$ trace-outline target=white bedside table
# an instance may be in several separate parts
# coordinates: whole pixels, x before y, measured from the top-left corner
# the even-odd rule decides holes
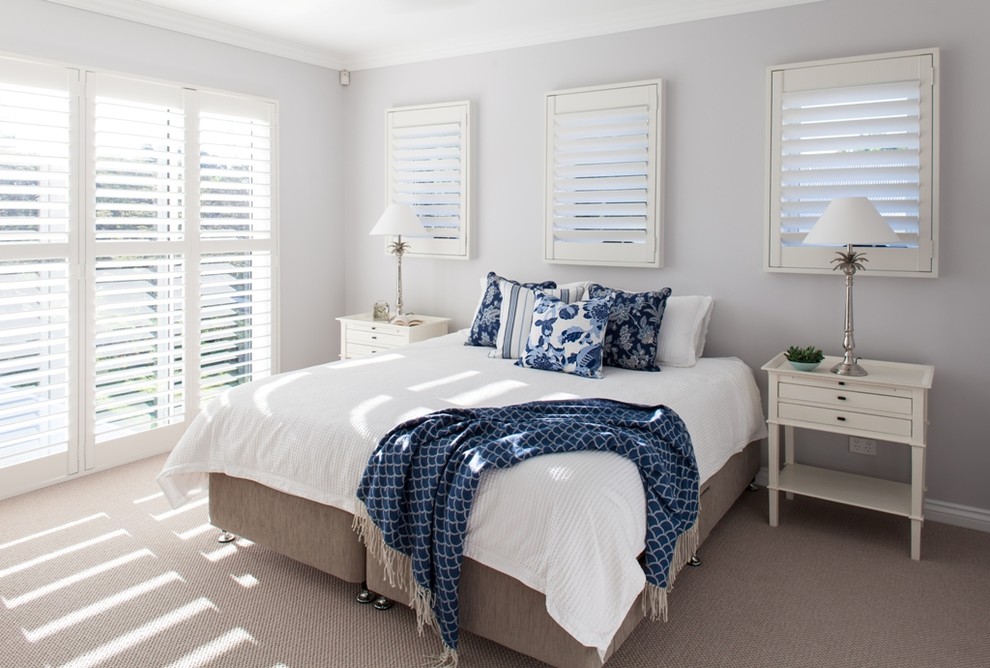
[[[923,511],[928,392],[932,385],[933,366],[861,360],[869,375],[860,377],[840,376],[829,371],[841,358],[828,356],[815,371],[804,372],[793,369],[782,352],[762,367],[769,377],[768,407],[769,523],[777,527],[779,518],[779,492],[804,495],[907,517],[911,520],[911,559],[920,559],[920,545]],[[795,463],[794,453],[794,427],[905,444],[911,448],[911,479],[909,483],[900,483]],[[779,452],[781,427],[784,431],[784,466],[781,470]]]
[[[360,314],[336,318],[341,323],[341,359],[346,359],[370,355],[431,338],[448,334],[449,318],[420,315],[415,315],[416,319],[423,320],[421,324],[410,326],[395,325],[385,321],[374,320],[371,314]]]

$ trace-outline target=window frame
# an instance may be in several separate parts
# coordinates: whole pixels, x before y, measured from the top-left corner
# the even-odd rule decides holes
[[[892,71],[910,69],[915,60],[919,84],[919,141],[918,232],[917,247],[874,247],[868,249],[870,274],[905,277],[938,277],[939,196],[939,50],[935,48],[913,50],[779,65],[767,68],[767,120],[765,169],[767,175],[764,218],[764,271],[787,273],[830,274],[835,248],[785,244],[782,240],[781,210],[782,196],[781,138],[783,130],[781,99],[786,74],[806,72],[815,77],[830,80],[829,85],[808,90],[821,91],[910,80],[878,77],[871,78],[871,68],[887,67]],[[856,192],[837,196],[863,195],[870,197],[869,192]],[[874,202],[884,214],[882,201],[876,198]],[[822,201],[822,211],[828,201]]]

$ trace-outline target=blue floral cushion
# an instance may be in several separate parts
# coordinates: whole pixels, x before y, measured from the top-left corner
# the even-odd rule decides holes
[[[639,370],[659,372],[660,368],[656,363],[660,328],[667,300],[671,293],[670,287],[658,291],[635,293],[613,290],[592,282],[588,289],[588,297],[595,298],[610,293],[615,293],[603,345],[604,365]]]
[[[532,326],[524,354],[517,360],[516,365],[530,368],[567,373],[588,378],[602,378],[602,342],[609,318],[611,296],[570,303],[538,292],[534,309]]]
[[[485,290],[469,332],[465,345],[495,347],[500,324],[500,312],[502,304],[502,294],[498,283],[505,279],[499,276],[494,272],[489,272],[487,276]],[[552,281],[537,283],[523,283],[525,287],[548,289],[556,288],[556,283]]]

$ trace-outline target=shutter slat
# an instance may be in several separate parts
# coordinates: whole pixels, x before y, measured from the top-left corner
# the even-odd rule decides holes
[[[839,184],[872,182],[870,183],[908,182],[919,183],[919,170],[917,166],[883,166],[877,167],[869,166],[861,168],[831,168],[826,167],[784,171],[781,176],[781,185],[815,184],[832,183]]]

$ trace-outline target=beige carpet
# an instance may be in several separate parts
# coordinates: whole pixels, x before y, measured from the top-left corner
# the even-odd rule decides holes
[[[0,502],[0,666],[12,668],[103,666],[132,668],[209,666],[237,668],[418,667],[440,647],[435,636],[418,637],[413,613],[399,605],[385,614],[353,602],[356,588],[244,541],[222,547],[206,521],[205,500],[181,512],[171,512],[153,480],[164,459],[159,457]],[[909,529],[907,520],[806,499],[783,503],[780,528],[768,527],[766,493],[746,493],[702,548],[703,567],[684,570],[671,597],[669,623],[642,623],[608,665],[614,668],[720,666],[737,668],[770,666],[821,667],[990,666],[990,534],[928,522],[924,530],[921,563],[908,559]],[[538,667],[544,665],[469,634],[462,635],[461,668]]]

